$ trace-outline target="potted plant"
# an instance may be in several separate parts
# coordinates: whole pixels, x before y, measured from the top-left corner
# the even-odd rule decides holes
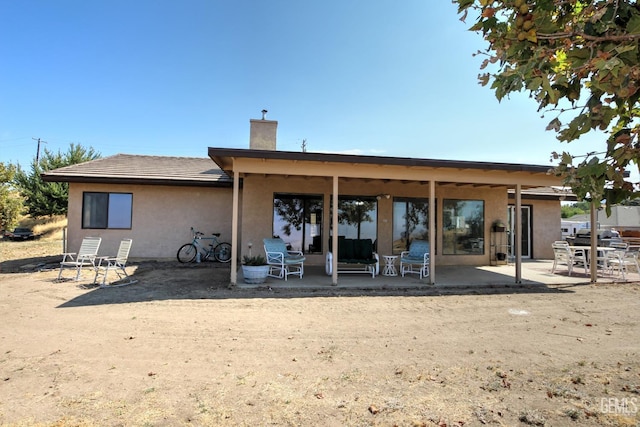
[[[242,267],[244,282],[248,284],[257,284],[264,283],[267,277],[270,267],[267,263],[266,260],[262,255],[250,256],[245,255],[243,258]]]
[[[501,220],[495,220],[493,224],[493,230],[496,232],[504,232],[506,229],[506,227],[503,221]]]

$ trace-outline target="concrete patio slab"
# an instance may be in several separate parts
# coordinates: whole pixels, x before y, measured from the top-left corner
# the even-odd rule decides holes
[[[419,280],[418,275],[394,276],[379,275],[374,278],[367,274],[341,274],[338,278],[338,286],[333,286],[331,282],[331,276],[325,275],[324,266],[305,266],[305,273],[302,279],[291,277],[286,281],[270,278],[263,284],[255,285],[244,284],[241,270],[238,276],[238,288],[248,289],[262,287],[301,289],[353,288],[358,289],[396,289],[427,288],[444,289],[448,288],[523,287],[544,287],[554,285],[577,285],[590,283],[590,276],[579,269],[574,269],[570,277],[567,273],[567,268],[559,267],[555,273],[551,273],[553,260],[532,260],[522,262],[522,283],[515,283],[515,265],[511,264],[496,266],[437,266],[435,284],[430,284],[428,279]],[[600,274],[597,283],[625,282],[618,275]],[[640,275],[634,272],[627,274],[627,282],[633,282],[640,281]]]

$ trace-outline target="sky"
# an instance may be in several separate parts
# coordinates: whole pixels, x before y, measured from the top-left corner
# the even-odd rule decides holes
[[[554,133],[544,129],[553,116],[541,117],[536,103],[523,93],[498,102],[492,90],[477,83],[482,58],[472,54],[486,47],[480,35],[468,31],[473,21],[460,22],[455,5],[448,0],[309,1],[289,0],[255,1],[243,0],[102,0],[0,0],[0,162],[18,163],[27,168],[36,155],[39,137],[42,150],[66,153],[71,143],[93,148],[105,157],[119,153],[170,156],[207,157],[207,147],[249,148],[249,119],[261,119],[261,110],[268,109],[267,120],[278,120],[277,149],[300,152],[304,140],[307,151],[367,155],[554,165],[550,161],[550,152],[567,150],[574,154],[603,150],[605,137],[592,134],[570,144],[557,142]]]

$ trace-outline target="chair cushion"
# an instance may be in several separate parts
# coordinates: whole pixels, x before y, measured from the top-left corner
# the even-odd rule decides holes
[[[299,255],[285,255],[284,259],[284,263],[287,264],[299,264],[305,261],[306,257]]]
[[[338,260],[350,260],[354,258],[354,243],[353,239],[339,238],[338,243]]]
[[[266,252],[279,252],[287,254],[287,248],[285,243],[282,239],[278,238],[272,238],[268,239],[263,239]]]
[[[414,258],[423,259],[425,253],[429,253],[429,242],[422,240],[413,240],[410,246],[408,258]]]
[[[373,243],[371,239],[361,239],[354,241],[354,258],[361,260],[368,260],[373,258]]]

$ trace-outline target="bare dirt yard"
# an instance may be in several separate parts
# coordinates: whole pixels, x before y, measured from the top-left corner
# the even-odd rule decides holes
[[[228,267],[216,263],[182,266],[172,262],[139,262],[129,267],[139,282],[129,286],[104,290],[91,286],[88,271],[83,282],[56,282],[59,242],[0,242],[0,424],[8,426],[208,426],[226,425],[341,426],[526,426],[635,426],[640,424],[640,285],[632,283],[609,285],[551,286],[543,290],[517,289],[343,291],[247,290],[227,289]]]

